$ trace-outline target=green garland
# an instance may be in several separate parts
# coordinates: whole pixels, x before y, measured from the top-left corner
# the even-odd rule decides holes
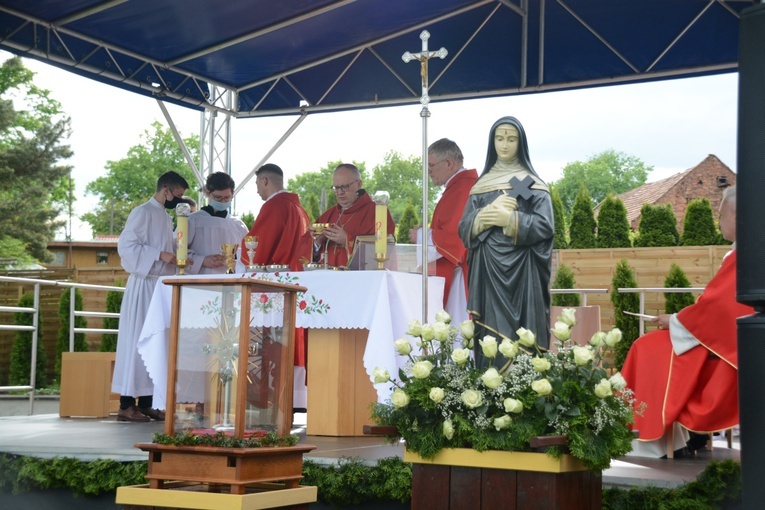
[[[188,429],[183,432],[178,432],[173,435],[169,435],[161,433],[154,433],[153,442],[158,444],[178,446],[203,446],[233,448],[250,448],[295,446],[299,441],[299,436],[293,434],[284,436],[280,436],[276,433],[271,431],[262,436],[257,438],[241,439],[235,437],[227,436],[224,432],[220,431],[214,434],[194,434]]]

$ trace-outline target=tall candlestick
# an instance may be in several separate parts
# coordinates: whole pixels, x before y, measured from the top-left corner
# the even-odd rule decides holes
[[[389,193],[385,191],[377,191],[373,197],[375,204],[375,252],[378,263],[378,269],[383,269],[383,263],[387,258],[387,207],[390,197]]]
[[[176,218],[177,222],[176,233],[177,244],[176,259],[179,270],[179,274],[185,274],[185,269],[187,261],[188,249],[188,217],[190,213],[190,204],[182,203],[176,206]]]

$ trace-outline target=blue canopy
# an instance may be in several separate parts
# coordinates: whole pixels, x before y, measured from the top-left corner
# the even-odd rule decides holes
[[[418,63],[404,63],[402,53],[421,51],[420,31],[430,31],[430,49],[447,48],[447,58],[430,60],[430,100],[437,101],[518,94],[728,72],[737,70],[739,12],[754,3],[750,0],[200,0],[0,0],[0,47],[20,55],[35,58],[103,82],[198,109],[211,106],[242,117],[350,109],[418,102],[421,91]],[[236,100],[229,104],[222,103],[220,91],[234,91]]]

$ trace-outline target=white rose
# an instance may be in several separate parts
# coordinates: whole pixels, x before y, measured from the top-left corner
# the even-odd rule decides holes
[[[534,333],[529,330],[522,327],[515,331],[519,338],[520,343],[525,346],[530,347],[534,346],[535,342],[535,337]]]
[[[620,391],[624,389],[627,385],[626,381],[623,377],[619,371],[610,377],[609,381],[611,385],[615,390]]]
[[[442,311],[437,312],[435,316],[436,321],[442,322],[448,324],[451,322],[452,318],[449,313],[444,310],[440,310]]]
[[[433,365],[429,360],[416,362],[412,367],[411,372],[414,377],[418,379],[424,379],[430,376],[430,374],[433,368]]]
[[[552,387],[550,383],[547,379],[541,379],[531,382],[531,388],[540,396],[544,396],[548,395],[552,393]]]
[[[512,420],[510,416],[506,414],[498,418],[494,418],[493,425],[497,431],[508,428],[512,424]]]
[[[421,332],[421,327],[422,327],[419,320],[414,320],[410,322],[409,323],[409,330],[405,333],[412,336],[420,336]]]
[[[609,347],[613,347],[622,340],[622,333],[620,329],[614,328],[606,335],[605,342]]]
[[[587,364],[593,360],[593,353],[590,347],[582,346],[574,346],[572,349],[575,365],[582,366]]]
[[[454,432],[454,430],[453,425],[451,420],[445,420],[443,424],[443,435],[449,440],[451,440],[453,436]]]
[[[484,385],[491,389],[496,389],[503,383],[503,378],[495,368],[491,367],[492,368],[487,369],[481,377]]]
[[[433,324],[434,338],[438,341],[443,343],[449,340],[449,327],[446,323],[442,322],[437,322]]]
[[[374,383],[376,384],[388,382],[390,378],[389,372],[385,369],[377,367],[373,371],[373,375]]]
[[[474,337],[474,324],[472,320],[466,320],[460,323],[460,330],[462,335],[464,339],[468,340]]]
[[[466,348],[464,349],[455,349],[452,353],[451,358],[456,364],[461,365],[467,362],[470,357],[470,350]]]
[[[570,328],[566,323],[558,321],[555,324],[553,328],[551,328],[551,332],[557,339],[561,341],[565,341],[569,339],[571,335]]]
[[[511,413],[518,413],[522,412],[523,408],[523,404],[518,400],[511,398],[506,398],[503,402],[504,408],[506,412]]]
[[[612,387],[610,382],[606,379],[602,379],[594,388],[594,392],[597,397],[601,398],[605,398],[612,395]]]
[[[409,341],[405,338],[401,338],[394,341],[394,345],[397,351],[401,355],[407,355],[412,352],[412,347]]]
[[[483,354],[486,358],[495,358],[497,354],[498,348],[497,342],[495,337],[489,335],[485,335],[483,339],[478,341],[481,346]]]
[[[531,361],[533,367],[536,372],[545,372],[551,368],[551,363],[546,358],[538,357],[534,357]]]
[[[471,350],[474,348],[474,340],[475,339],[471,338],[464,343],[464,347]]]
[[[561,310],[561,314],[557,319],[563,322],[569,326],[569,327],[573,327],[576,323],[575,312],[575,308],[565,308]]]
[[[509,359],[514,359],[518,352],[518,346],[516,342],[513,342],[506,337],[500,344],[498,348],[500,353],[504,356]]]
[[[402,408],[408,405],[410,400],[408,395],[402,390],[397,388],[392,392],[390,399],[394,407],[398,408]]]
[[[465,390],[461,395],[461,399],[465,405],[469,408],[474,409],[480,407],[483,403],[482,396],[480,392],[475,390]]]
[[[433,340],[435,336],[434,330],[432,324],[423,324],[420,329],[420,335],[423,340]]]
[[[442,401],[445,395],[444,391],[442,388],[438,387],[432,387],[429,393],[429,398],[436,403],[438,403]]]
[[[596,332],[591,338],[589,342],[589,344],[596,348],[598,348],[604,345],[605,344],[606,334],[603,332]]]

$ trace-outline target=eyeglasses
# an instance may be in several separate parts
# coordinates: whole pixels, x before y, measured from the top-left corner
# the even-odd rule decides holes
[[[448,158],[446,158],[434,163],[428,163],[428,168],[432,168],[445,161],[447,161]]]
[[[350,183],[344,185],[332,186],[331,189],[336,193],[340,192],[344,193],[348,191],[351,186],[357,182],[359,182],[359,180],[355,180]]]
[[[233,194],[228,196],[222,196],[214,194],[209,195],[214,201],[222,203],[227,203],[231,202],[233,198]]]

